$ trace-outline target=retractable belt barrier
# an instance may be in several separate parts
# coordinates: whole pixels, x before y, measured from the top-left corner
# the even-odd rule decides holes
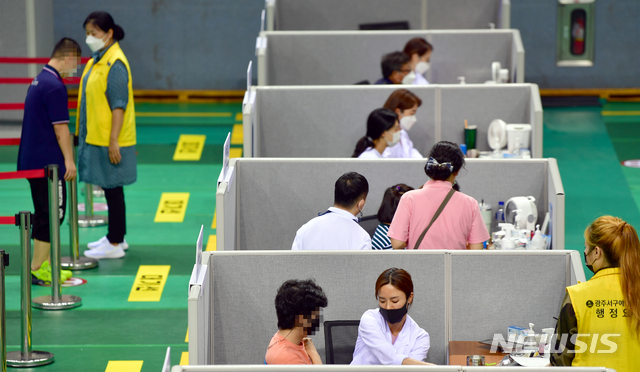
[[[69,213],[70,243],[70,257],[61,257],[61,267],[65,269],[74,270],[82,270],[94,268],[98,266],[98,260],[86,257],[81,257],[79,253],[79,233],[78,228],[79,224],[77,190],[77,179],[69,181]],[[23,171],[0,173],[0,180],[5,179],[34,178],[45,178],[44,170],[27,170]],[[91,194],[85,204],[85,211],[90,210],[90,215],[85,212],[85,216],[82,217],[83,221],[103,222],[106,225],[106,216],[93,217],[93,200]],[[0,146],[20,145],[20,138],[0,138]],[[74,160],[76,157],[75,148],[78,144],[78,138],[72,134],[73,152]],[[12,217],[0,217],[0,224],[11,224]],[[101,226],[98,224],[90,225],[84,222],[82,226]],[[91,187],[91,185],[86,186]]]
[[[0,64],[47,64],[51,58],[41,57],[0,57]],[[22,84],[26,85],[31,84],[34,78],[28,77],[0,77],[0,84]],[[24,110],[24,103],[0,103],[0,110]],[[75,85],[80,84],[81,78],[79,77],[70,77],[68,78],[63,78],[64,84]],[[68,104],[68,109],[77,109],[77,102],[73,101]],[[81,63],[86,63],[89,61],[90,57],[81,57]]]

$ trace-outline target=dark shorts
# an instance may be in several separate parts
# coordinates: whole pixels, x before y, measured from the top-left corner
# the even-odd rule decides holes
[[[48,186],[49,180],[46,178],[41,178],[37,179],[29,179],[35,212],[32,216],[32,238],[45,242],[50,242],[49,209],[49,193]],[[59,199],[58,206],[59,210],[58,214],[60,219],[61,224],[63,220],[66,212],[66,182],[60,179],[58,185]]]

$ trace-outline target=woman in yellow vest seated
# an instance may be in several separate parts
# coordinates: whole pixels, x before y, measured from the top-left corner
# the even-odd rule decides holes
[[[124,30],[114,23],[113,17],[105,12],[98,11],[90,14],[83,23],[87,35],[86,42],[93,53],[84,70],[79,90],[76,132],[79,138],[78,157],[78,172],[80,181],[100,186],[104,189],[109,212],[108,234],[99,240],[88,245],[91,249],[84,252],[85,256],[98,259],[123,257],[128,246],[124,238],[126,232],[125,203],[123,186],[136,182],[136,155],[135,148],[136,140],[135,113],[130,68],[127,60],[117,41],[124,39]]]
[[[624,221],[613,216],[602,216],[595,220],[585,231],[585,249],[584,253],[586,266],[596,274],[586,282],[568,287],[556,327],[557,340],[551,356],[551,364],[562,366],[588,366],[612,368],[619,372],[640,371],[640,243],[635,229]]]

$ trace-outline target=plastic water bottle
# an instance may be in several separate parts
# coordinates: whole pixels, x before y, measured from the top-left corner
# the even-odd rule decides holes
[[[499,226],[500,223],[505,223],[504,201],[499,201],[495,216],[495,231],[497,231],[500,229]]]

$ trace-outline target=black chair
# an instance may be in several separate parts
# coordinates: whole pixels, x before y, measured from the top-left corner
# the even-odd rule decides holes
[[[408,30],[410,29],[408,21],[397,21],[395,22],[372,23],[366,24],[360,24],[359,27],[360,30]]]
[[[337,321],[324,321],[325,339],[325,344],[326,360],[327,364],[350,364],[352,360],[355,347],[358,335],[359,320],[341,320]]]
[[[359,224],[370,236],[372,238],[374,234],[376,229],[380,222],[378,221],[377,216],[378,215],[372,215],[368,216],[363,216]]]

